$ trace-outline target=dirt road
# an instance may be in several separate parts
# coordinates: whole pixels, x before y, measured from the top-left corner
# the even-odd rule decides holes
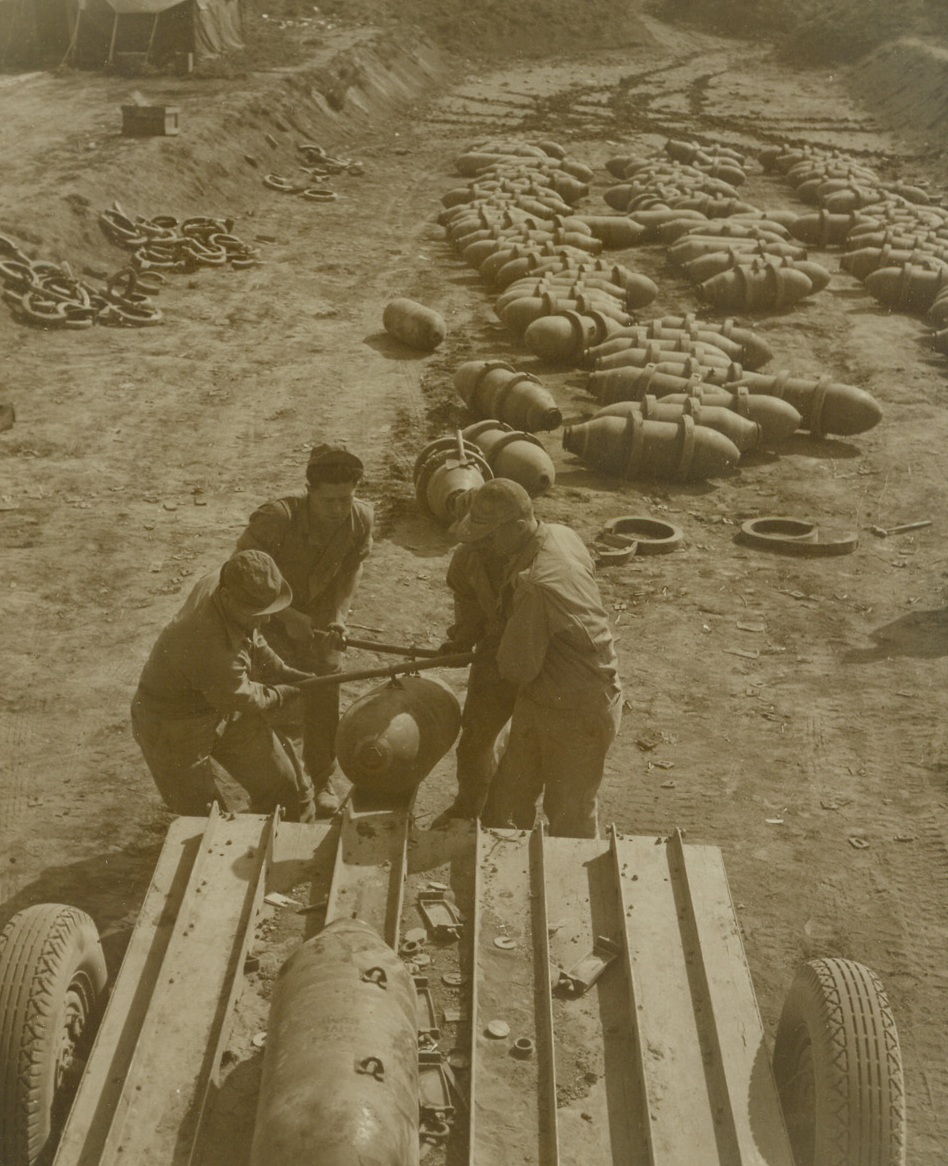
[[[584,211],[603,210],[609,156],[658,149],[669,136],[719,141],[748,151],[791,138],[841,148],[888,176],[926,177],[918,146],[887,133],[878,115],[850,97],[845,73],[779,67],[767,50],[668,27],[644,16],[631,42],[614,51],[504,66],[459,61],[416,37],[339,27],[310,66],[235,80],[147,82],[148,97],[181,106],[179,137],[123,139],[118,109],[130,82],[88,75],[0,76],[0,229],[37,258],[114,271],[123,259],[98,230],[98,213],[117,199],[131,214],[232,216],[234,234],[264,249],[264,267],[175,277],[161,295],[162,327],[59,332],[23,327],[0,307],[0,398],[16,403],[16,426],[0,436],[0,623],[5,667],[0,685],[0,923],[29,902],[55,899],[88,909],[104,933],[111,966],[116,967],[168,821],[128,731],[127,705],[151,642],[196,579],[221,563],[256,503],[300,485],[308,447],[316,438],[343,437],[364,455],[381,529],[353,620],[434,645],[450,618],[443,577],[451,542],[414,509],[410,465],[422,444],[468,419],[451,391],[451,373],[464,359],[507,357],[542,376],[571,420],[593,411],[582,374],[541,367],[495,319],[488,286],[452,252],[435,220],[441,194],[460,183],[452,161],[468,140],[499,134],[556,139],[597,171]],[[948,682],[945,516],[945,358],[930,352],[921,320],[883,310],[828,252],[812,254],[834,272],[829,288],[790,311],[754,323],[776,350],[772,367],[854,384],[874,394],[885,412],[877,429],[842,441],[796,435],[779,455],[747,458],[735,474],[700,486],[620,482],[597,475],[561,451],[558,433],[543,437],[559,475],[538,511],[591,539],[608,516],[645,513],[683,528],[683,550],[602,571],[601,586],[615,624],[628,707],[603,788],[603,818],[627,833],[669,833],[722,846],[765,1024],[771,1032],[796,963],[818,954],[842,955],[870,964],[888,986],[903,1042],[912,1166],[934,1166],[948,1157],[948,1021],[945,689]],[[856,552],[836,559],[787,559],[736,545],[739,522],[764,514],[788,514],[860,534]],[[266,172],[290,173],[304,139],[364,164],[364,175],[338,175],[334,203],[309,203],[263,187]],[[401,349],[381,332],[382,307],[395,294],[424,300],[446,316],[449,338],[431,357]],[[657,281],[660,297],[643,316],[697,309],[694,293],[655,246],[616,256]],[[778,180],[753,165],[744,196],[759,207],[804,210]],[[421,824],[451,798],[450,757],[422,787],[416,804]],[[933,526],[883,540],[868,530],[925,518]]]

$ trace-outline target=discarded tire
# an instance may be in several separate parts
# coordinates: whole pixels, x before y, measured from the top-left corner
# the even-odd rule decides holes
[[[774,1045],[773,1070],[797,1166],[905,1166],[905,1127],[903,1075],[897,1030],[886,994],[879,979],[864,965],[845,959],[816,959],[804,965],[793,981],[781,1013]]]
[[[98,1001],[108,979],[105,962],[95,924],[86,913],[66,905],[47,903],[28,907],[14,916],[0,934],[0,1160],[7,1166],[33,1166],[55,1138],[78,1080],[77,1059],[84,1058],[98,1019]]]
[[[388,303],[383,312],[383,326],[388,333],[404,344],[425,351],[432,351],[442,343],[446,334],[446,326],[442,317],[435,311],[408,298],[396,298]]]
[[[683,545],[684,537],[682,529],[672,524],[645,516],[626,515],[608,520],[604,525],[604,530],[615,535],[625,535],[637,540],[637,555],[651,555],[668,553]]]
[[[757,548],[810,557],[829,557],[852,553],[858,544],[858,535],[854,533],[834,535],[822,530],[815,523],[784,517],[763,517],[743,522],[736,537],[738,542]]]

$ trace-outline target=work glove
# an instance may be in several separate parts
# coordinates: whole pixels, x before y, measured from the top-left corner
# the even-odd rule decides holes
[[[330,647],[336,651],[343,651],[346,647],[346,641],[348,634],[347,626],[343,622],[335,621],[327,625],[326,630],[330,636]]]
[[[278,697],[277,708],[283,708],[287,706],[291,700],[298,698],[302,695],[294,684],[278,684],[272,686]]]
[[[463,653],[471,650],[470,645],[466,645],[454,640],[448,639],[440,644],[436,650],[438,656],[448,656]]]
[[[299,816],[298,821],[303,824],[313,824],[316,820],[316,815],[315,800],[311,791],[309,794],[301,798],[299,809]]]

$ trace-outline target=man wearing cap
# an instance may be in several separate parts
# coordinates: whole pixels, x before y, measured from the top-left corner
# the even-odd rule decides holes
[[[253,550],[235,553],[219,570],[198,581],[180,610],[160,634],[145,665],[131,707],[133,733],[165,803],[175,814],[204,816],[215,799],[226,809],[226,798],[217,781],[225,771],[249,793],[251,811],[268,814],[281,804],[289,821],[313,819],[313,789],[290,745],[282,743],[267,718],[299,694],[294,686],[309,675],[285,664],[264,641],[259,629],[266,619],[285,609],[292,599],[291,589],[268,554]]]
[[[269,620],[264,633],[269,644],[283,658],[295,666],[321,676],[339,670],[348,614],[363,570],[362,564],[372,548],[373,506],[354,495],[363,475],[363,464],[343,443],[315,445],[307,462],[307,488],[263,505],[254,512],[237,545],[239,549],[256,548],[270,554],[293,589],[293,603]],[[335,739],[339,716],[339,686],[329,684],[304,693],[300,715],[285,719],[296,737],[302,735],[302,758],[314,784],[317,815],[329,816],[340,806],[330,781],[335,768]]]
[[[451,529],[455,536],[484,559],[500,561],[498,596],[494,617],[500,626],[495,655],[498,676],[515,690],[509,739],[490,786],[481,815],[485,826],[532,829],[540,793],[552,836],[597,837],[597,797],[607,752],[619,728],[621,697],[612,635],[593,574],[593,563],[579,536],[567,526],[537,522],[529,494],[518,484],[505,479],[492,479],[477,490],[467,514]]]

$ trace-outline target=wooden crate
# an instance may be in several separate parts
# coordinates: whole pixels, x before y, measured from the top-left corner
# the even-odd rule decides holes
[[[129,104],[121,106],[123,120],[121,133],[125,136],[159,136],[176,135],[179,131],[179,107],[160,105],[142,105]]]

